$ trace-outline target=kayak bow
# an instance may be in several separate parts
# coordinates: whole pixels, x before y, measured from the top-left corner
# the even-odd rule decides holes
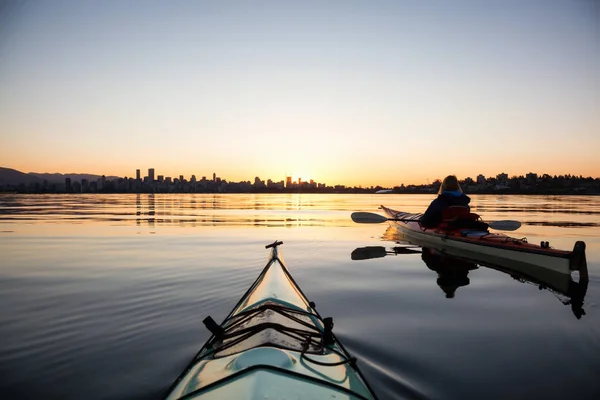
[[[192,361],[170,388],[167,400],[184,399],[267,399],[288,398],[317,399],[330,398],[354,400],[359,399],[371,400],[377,398],[356,366],[356,360],[349,355],[332,331],[333,323],[331,318],[322,318],[316,310],[314,303],[308,301],[286,268],[277,248],[282,242],[277,241],[265,247],[272,249],[269,260],[259,276],[224,321],[219,325],[209,316],[203,322],[213,334]]]

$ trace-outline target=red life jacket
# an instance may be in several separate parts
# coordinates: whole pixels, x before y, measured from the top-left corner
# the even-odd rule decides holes
[[[485,231],[488,227],[488,225],[482,221],[479,215],[475,213],[471,213],[469,208],[465,206],[458,206],[451,206],[444,210],[442,214],[442,221],[439,226],[440,228],[447,229],[473,229]]]

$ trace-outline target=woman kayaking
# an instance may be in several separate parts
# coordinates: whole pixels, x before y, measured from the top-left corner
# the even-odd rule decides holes
[[[421,225],[430,228],[435,227],[441,223],[443,219],[443,215],[445,210],[452,206],[461,206],[465,212],[470,212],[469,204],[471,199],[463,193],[457,178],[455,175],[448,175],[443,181],[439,189],[437,198],[432,201],[421,219]]]

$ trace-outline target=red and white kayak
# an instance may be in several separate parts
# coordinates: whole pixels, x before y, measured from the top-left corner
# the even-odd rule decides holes
[[[466,257],[484,262],[500,265],[509,263],[518,265],[522,267],[533,266],[540,268],[545,268],[559,273],[568,274],[575,270],[580,272],[580,276],[587,276],[587,268],[585,254],[585,244],[582,240],[576,242],[572,251],[560,250],[527,242],[526,238],[514,238],[502,233],[468,229],[424,228],[419,221],[422,215],[398,211],[381,205],[381,208],[386,215],[390,224],[396,228],[403,239],[420,246],[434,248],[451,255]]]

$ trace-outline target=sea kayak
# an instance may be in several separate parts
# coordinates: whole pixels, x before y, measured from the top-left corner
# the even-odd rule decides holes
[[[170,400],[183,399],[342,399],[354,400],[377,399],[356,364],[356,359],[349,355],[332,331],[333,323],[332,318],[322,318],[316,310],[314,303],[309,302],[290,274],[277,247],[283,242],[276,242],[267,246],[271,251],[268,262],[256,280],[221,324],[208,317],[203,321],[212,335],[188,366],[172,385],[166,398]]]
[[[523,268],[534,267],[547,269],[564,274],[569,274],[573,271],[579,271],[580,276],[587,279],[587,267],[585,253],[585,244],[582,240],[576,242],[572,251],[562,250],[551,248],[547,242],[539,245],[527,242],[527,238],[517,238],[501,233],[471,229],[424,228],[419,221],[422,215],[398,211],[387,207],[381,206],[390,223],[396,228],[404,240],[418,245],[437,249],[451,255],[466,257],[471,259],[498,265],[509,263],[513,266],[519,266]]]

